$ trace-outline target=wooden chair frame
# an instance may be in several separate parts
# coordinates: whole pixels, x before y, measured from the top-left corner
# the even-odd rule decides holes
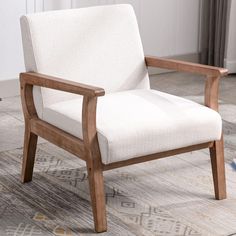
[[[103,232],[107,230],[103,173],[104,171],[129,165],[161,158],[187,152],[205,148],[209,148],[212,166],[215,194],[215,198],[220,200],[226,198],[225,168],[224,163],[224,158],[223,135],[220,141],[215,141],[163,152],[146,156],[139,157],[106,165],[102,163],[98,142],[96,126],[96,113],[97,97],[105,95],[105,91],[101,88],[91,86],[36,73],[29,72],[20,74],[21,96],[23,109],[25,120],[25,132],[22,171],[22,183],[31,181],[32,177],[38,136],[39,136],[60,147],[77,156],[86,162],[87,167],[95,229],[98,232]],[[82,120],[83,140],[76,137],[40,119],[37,115],[33,99],[33,86],[39,86],[81,95],[83,96]],[[205,105],[213,110],[218,111],[218,90],[220,78],[228,74],[226,69],[179,61],[148,56],[144,58],[148,67],[155,67],[199,74],[207,76],[205,87]]]

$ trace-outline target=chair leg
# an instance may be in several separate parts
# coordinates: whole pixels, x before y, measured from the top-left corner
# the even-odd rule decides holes
[[[38,136],[30,132],[27,122],[26,121],[25,128],[24,144],[23,155],[23,159],[22,168],[21,179],[23,183],[28,182],[29,182],[32,180],[33,170],[35,158],[36,149],[37,145]]]
[[[100,164],[99,163],[91,164],[87,163],[88,176],[89,182],[90,191],[92,208],[93,212],[94,221],[95,231],[99,233],[102,232],[106,232],[107,230],[106,208],[105,204],[104,183],[103,176],[103,172]]]
[[[226,188],[225,171],[224,152],[224,148],[223,139],[222,137],[220,141],[215,141],[213,147],[210,148],[211,163],[212,167],[213,179],[214,183],[215,197],[217,200],[221,200],[226,198]]]

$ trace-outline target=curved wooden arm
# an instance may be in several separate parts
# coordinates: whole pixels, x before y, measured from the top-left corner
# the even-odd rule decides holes
[[[167,59],[160,58],[152,56],[146,56],[145,58],[146,64],[147,66],[152,67],[156,67],[166,69],[174,70],[178,71],[187,72],[198,74],[215,77],[218,76],[222,77],[228,74],[228,70],[224,68],[220,68],[211,66],[194,63],[187,62],[175,60]]]
[[[58,145],[58,143],[69,151],[74,154],[79,153],[81,158],[85,160],[84,154],[86,156],[90,166],[94,166],[93,162],[95,159],[100,161],[101,164],[101,158],[98,143],[96,125],[96,115],[97,97],[105,94],[104,90],[100,88],[95,87],[60,79],[53,77],[35,73],[20,73],[21,94],[21,98],[22,104],[25,120],[25,124],[29,131],[33,128],[34,132],[41,135],[43,137]],[[83,140],[76,139],[61,130],[51,126],[48,128],[49,124],[39,119],[37,113],[34,103],[33,94],[33,85],[69,92],[77,94],[83,95],[82,118],[82,124]],[[52,135],[63,136],[68,142],[64,140],[62,144]],[[46,128],[50,129],[50,137],[44,135]],[[71,148],[70,142],[76,143],[75,147]]]
[[[103,96],[105,93],[104,89],[97,87],[76,82],[58,78],[56,77],[41,74],[32,72],[29,72],[25,73],[21,73],[20,76],[20,80],[22,85],[25,84],[53,89],[67,92],[86,96],[90,96],[94,97]]]
[[[89,98],[96,98],[99,96],[103,96],[105,93],[104,89],[88,85],[83,84],[54,77],[37,73],[30,72],[26,73],[20,73],[21,96],[22,104],[24,115],[26,119],[38,118],[33,99],[33,86],[38,86],[63,91],[76,94],[83,95],[85,100]],[[84,106],[88,105],[84,102],[83,109],[85,109]],[[93,110],[93,114],[96,114]]]
[[[100,160],[100,152],[98,142],[96,124],[96,116],[97,98],[95,97],[89,97],[85,96],[83,99],[82,120],[83,142],[84,140],[86,156],[88,157],[88,160],[92,161],[96,158]]]
[[[228,74],[228,70],[224,68],[220,68],[216,67],[193,63],[175,60],[167,59],[160,58],[151,56],[147,56],[146,58],[145,56],[146,65],[151,67],[155,67],[173,70],[198,74],[205,75],[207,78],[205,85],[205,106],[206,106],[216,111],[218,111],[218,106],[219,82],[220,78]]]
[[[79,155],[81,159],[88,161],[92,167],[94,159],[101,160],[98,144],[96,125],[96,115],[97,97],[105,94],[104,90],[99,88],[56,78],[54,77],[33,73],[20,73],[21,96],[22,106],[25,119],[25,126],[28,132],[32,132],[36,134],[65,149],[74,154]],[[34,104],[33,93],[33,87],[34,85],[58,90],[83,95],[82,118],[82,123],[83,141],[75,137],[38,118],[37,112]]]

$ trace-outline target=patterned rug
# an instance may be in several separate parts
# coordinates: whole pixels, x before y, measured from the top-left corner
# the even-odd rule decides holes
[[[214,195],[209,155],[207,149],[154,161],[105,172],[105,181],[108,223],[108,232],[101,235],[119,235],[124,236],[128,235],[163,236],[167,235],[174,236],[199,236],[236,235],[236,171],[231,164],[236,155],[236,118],[234,121],[229,109],[236,111],[235,106],[229,105],[225,108],[222,103],[221,109],[224,115],[225,149],[228,199],[221,201],[214,200]],[[88,188],[87,174],[84,162],[49,143],[38,144],[36,163],[33,181],[26,184],[21,184],[20,177],[22,148],[0,153],[0,236],[44,236],[53,235],[62,236],[85,235],[93,235],[93,221]]]
[[[103,235],[204,235],[228,235],[236,232],[236,172],[227,160],[227,173],[228,200],[220,201],[214,200],[213,189],[208,151],[204,150],[151,162],[105,172],[106,196],[109,231]],[[20,164],[22,156],[22,150],[18,149],[6,152],[0,153],[0,235],[24,236],[33,235],[91,235],[93,228],[91,208],[89,202],[88,186],[86,169],[83,162],[50,144],[40,144],[37,153],[37,157],[33,181],[24,185],[19,182]],[[236,154],[235,150],[226,148],[227,159]]]

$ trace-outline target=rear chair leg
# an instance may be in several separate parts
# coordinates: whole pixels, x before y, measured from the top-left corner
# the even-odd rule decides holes
[[[24,140],[23,159],[22,168],[21,179],[23,183],[28,182],[29,182],[32,180],[33,170],[35,158],[36,149],[37,145],[38,136],[30,132],[29,126],[27,123],[29,122],[25,122],[25,133]]]
[[[107,231],[106,209],[105,201],[104,186],[103,173],[102,168],[100,163],[95,163],[91,164],[87,163],[88,176],[89,182],[90,191],[92,208],[93,212],[95,231],[98,232],[103,232]]]
[[[224,153],[224,149],[223,138],[220,139],[222,140],[216,141],[215,140],[213,147],[210,148],[211,163],[212,167],[213,177],[215,194],[215,198],[218,200],[221,200],[226,198],[226,189],[225,170]]]

